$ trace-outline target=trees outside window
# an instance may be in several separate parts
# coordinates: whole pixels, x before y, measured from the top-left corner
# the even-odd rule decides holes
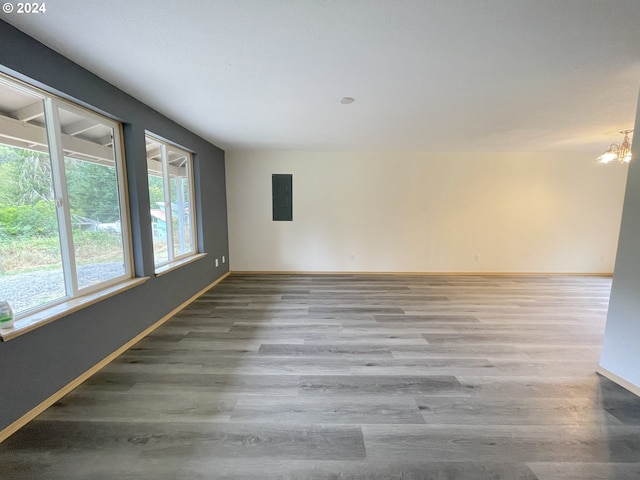
[[[59,302],[101,289],[132,277],[130,254],[128,220],[126,214],[124,169],[119,124],[92,112],[82,109],[4,76],[0,76],[0,288],[4,299],[10,302],[17,316]]]

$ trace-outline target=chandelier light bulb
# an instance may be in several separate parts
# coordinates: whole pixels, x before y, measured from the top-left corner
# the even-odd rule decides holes
[[[622,143],[614,143],[610,144],[605,152],[597,158],[596,162],[598,163],[607,164],[612,162],[621,163],[628,163],[632,160],[631,143],[628,135],[634,131],[632,130],[624,130],[619,133],[625,134]]]

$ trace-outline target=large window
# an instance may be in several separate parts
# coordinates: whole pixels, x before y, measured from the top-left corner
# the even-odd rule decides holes
[[[180,260],[196,254],[197,248],[196,244],[193,190],[193,163],[191,153],[148,134],[146,140],[149,191],[150,195],[154,258],[156,270]]]
[[[17,317],[60,302],[94,292],[130,278],[132,274],[126,208],[125,182],[119,124],[108,119],[0,75],[0,296],[9,301]]]

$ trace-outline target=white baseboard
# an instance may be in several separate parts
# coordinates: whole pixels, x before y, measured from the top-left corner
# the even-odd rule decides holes
[[[613,373],[600,365],[596,370],[597,373],[607,378],[617,384],[633,393],[638,396],[640,396],[640,386],[637,386]]]
[[[254,271],[231,270],[231,275],[379,275],[434,276],[506,276],[529,277],[546,276],[555,277],[562,276],[585,277],[601,277],[610,278],[614,275],[609,272],[575,273],[569,272],[496,272],[492,271],[488,272],[425,272],[412,271],[410,272],[390,271],[383,272],[371,271],[301,271],[297,270],[291,271],[268,271],[264,270]]]

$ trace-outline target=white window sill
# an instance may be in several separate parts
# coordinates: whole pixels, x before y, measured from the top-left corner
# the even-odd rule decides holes
[[[161,276],[185,265],[193,262],[205,257],[208,254],[204,253],[200,253],[170,263],[156,268],[155,275],[157,277]]]
[[[7,329],[0,329],[0,338],[5,342],[36,329],[51,322],[130,289],[142,284],[147,281],[150,277],[132,278],[131,279],[81,297],[71,299],[29,315],[16,319],[14,327]]]

